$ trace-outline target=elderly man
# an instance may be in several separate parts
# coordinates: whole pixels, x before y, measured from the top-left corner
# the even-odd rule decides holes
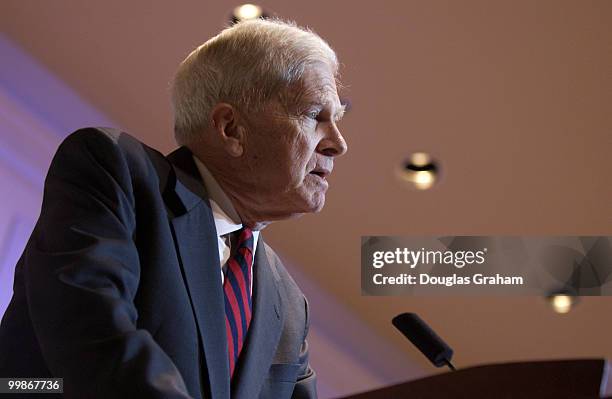
[[[182,62],[174,80],[172,97],[175,114],[175,135],[180,148],[166,157],[125,133],[109,128],[85,128],[68,136],[55,155],[46,180],[41,215],[15,271],[14,295],[0,327],[0,377],[63,377],[65,398],[316,398],[315,375],[308,362],[307,336],[309,321],[307,301],[271,248],[264,243],[260,230],[269,223],[322,209],[334,158],[346,152],[347,146],[336,125],[344,112],[336,91],[337,58],[329,46],[313,33],[283,22],[258,20],[236,24],[200,46]]]

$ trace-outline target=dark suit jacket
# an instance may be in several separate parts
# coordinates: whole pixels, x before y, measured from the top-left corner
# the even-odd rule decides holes
[[[230,387],[222,288],[215,226],[206,192],[189,150],[183,146],[167,157],[114,128],[81,129],[67,137],[60,146],[52,162],[46,179],[41,214],[15,270],[14,294],[0,326],[0,377],[63,377],[65,398],[231,398],[308,398],[316,397],[315,376],[309,366],[306,339],[308,328],[308,312],[305,298],[276,255],[259,237],[254,266],[253,317],[247,340]]]

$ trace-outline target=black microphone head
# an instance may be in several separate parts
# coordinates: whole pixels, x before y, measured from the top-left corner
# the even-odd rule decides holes
[[[453,355],[453,351],[417,314],[411,313],[403,313],[393,318],[392,322],[394,326],[416,346],[436,367],[440,367],[449,364]]]

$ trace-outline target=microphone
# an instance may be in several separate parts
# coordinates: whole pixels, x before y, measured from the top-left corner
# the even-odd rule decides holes
[[[453,355],[453,351],[416,313],[404,313],[392,318],[393,325],[406,337],[437,367],[441,367],[446,365],[454,372],[455,368],[451,363],[451,359]]]

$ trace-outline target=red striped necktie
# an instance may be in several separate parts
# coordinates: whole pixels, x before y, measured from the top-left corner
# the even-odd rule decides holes
[[[247,336],[248,329],[250,324],[252,313],[251,285],[253,257],[253,247],[254,239],[251,229],[245,227],[238,231],[239,236],[236,250],[227,262],[227,273],[223,285],[225,300],[226,328],[230,371],[230,375],[233,376],[239,356]]]

